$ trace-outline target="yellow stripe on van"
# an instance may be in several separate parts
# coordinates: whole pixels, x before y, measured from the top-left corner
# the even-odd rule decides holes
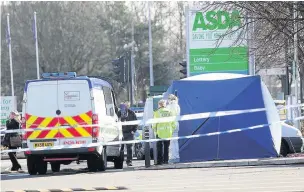
[[[85,113],[78,116],[80,117],[80,118],[84,120],[87,124],[91,124],[92,122],[92,118],[90,117]]]
[[[53,119],[54,118],[48,117],[44,118],[44,119],[40,124],[41,129],[42,128],[46,128],[48,125]]]
[[[38,117],[37,116],[33,116],[33,115],[29,117],[26,121],[26,128],[28,128],[35,122]]]
[[[79,127],[77,122],[71,117],[64,117],[64,118],[69,124],[70,125],[73,127],[77,127],[74,129],[83,137],[91,137],[91,135],[84,129],[82,128],[84,127]]]
[[[53,129],[49,131],[49,133],[43,138],[49,139],[54,138],[57,133],[58,133],[58,129]]]
[[[36,130],[38,131],[33,131],[33,133],[31,133],[31,135],[27,138],[30,139],[36,139],[39,135],[41,132],[41,130]]]
[[[50,139],[56,137],[54,136],[58,133],[58,129],[53,129],[49,131],[49,132],[45,137],[46,139]],[[59,126],[59,123],[58,123],[54,126],[57,127]]]
[[[66,138],[70,138],[74,137],[68,130],[64,128],[60,128],[59,130],[62,135]]]

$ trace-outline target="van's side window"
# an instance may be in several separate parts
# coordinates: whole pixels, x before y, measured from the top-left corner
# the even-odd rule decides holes
[[[115,111],[114,108],[114,102],[112,96],[111,89],[107,87],[103,87],[103,90],[105,99],[106,111],[106,115],[110,116],[114,116]]]

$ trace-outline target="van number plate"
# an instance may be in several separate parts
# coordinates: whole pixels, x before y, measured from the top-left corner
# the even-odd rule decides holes
[[[34,143],[34,148],[43,147],[53,147],[54,145],[54,143],[52,142],[45,142],[41,143]]]

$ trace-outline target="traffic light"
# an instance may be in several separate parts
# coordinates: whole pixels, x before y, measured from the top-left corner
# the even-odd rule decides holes
[[[112,61],[113,69],[114,73],[116,74],[118,78],[117,80],[120,82],[124,83],[126,81],[125,74],[125,66],[124,57],[121,57]]]
[[[179,78],[181,79],[186,78],[187,78],[187,62],[185,61],[178,63],[183,67],[180,71],[181,74],[182,72],[183,76]]]

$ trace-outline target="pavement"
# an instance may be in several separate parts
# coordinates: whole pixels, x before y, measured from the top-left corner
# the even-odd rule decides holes
[[[24,159],[25,158],[24,153],[25,152],[19,152],[17,153],[16,154],[18,159]],[[5,160],[9,159],[9,157],[7,153],[2,153],[1,156],[1,160]]]
[[[251,166],[255,166],[276,165],[286,165],[303,164],[304,166],[304,156],[299,156],[297,157],[276,158],[258,159],[247,159],[235,160],[215,161],[197,162],[185,163],[171,164],[156,166],[152,166],[148,168],[142,167],[136,167],[133,169],[138,170],[147,170],[145,169],[154,170],[173,169],[194,168],[201,168],[222,167],[232,167]]]

